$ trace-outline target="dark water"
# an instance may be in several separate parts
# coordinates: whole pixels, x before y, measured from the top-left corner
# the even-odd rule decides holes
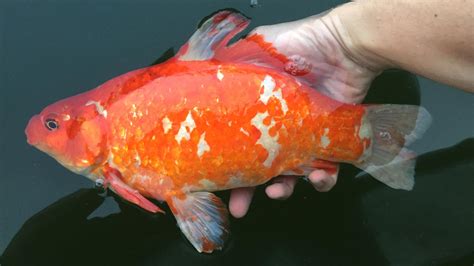
[[[422,154],[418,162],[415,189],[411,192],[393,190],[367,177],[355,180],[356,169],[344,166],[338,185],[330,193],[316,193],[308,183],[300,181],[293,197],[286,201],[274,201],[266,198],[261,187],[248,214],[244,219],[231,221],[232,235],[224,251],[209,255],[198,254],[181,235],[172,216],[150,215],[111,197],[98,196],[91,182],[68,171],[46,155],[27,145],[23,131],[29,118],[51,102],[92,88],[106,80],[127,71],[149,65],[170,47],[178,48],[192,34],[198,21],[218,9],[234,7],[254,19],[250,27],[293,20],[321,12],[336,5],[342,1],[258,1],[258,7],[250,8],[250,1],[157,1],[129,1],[13,1],[0,3],[0,89],[2,94],[0,109],[1,126],[0,135],[0,241],[1,265],[88,265],[92,264],[161,265],[387,265],[473,265],[474,255],[474,96],[401,71],[389,71],[377,79],[368,97],[367,102],[420,103],[432,113],[435,122],[423,139],[412,147]],[[229,195],[224,192],[220,194],[226,201]]]

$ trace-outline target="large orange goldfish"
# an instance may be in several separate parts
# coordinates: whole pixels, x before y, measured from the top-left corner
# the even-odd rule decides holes
[[[28,142],[51,156],[68,169],[96,181],[101,179],[106,186],[125,199],[151,212],[162,211],[149,198],[167,202],[185,236],[199,252],[210,252],[223,247],[228,231],[226,206],[211,191],[260,185],[281,174],[306,175],[317,166],[329,167],[339,162],[350,163],[368,172],[375,178],[394,188],[411,189],[413,185],[414,158],[404,147],[426,130],[430,116],[422,107],[402,105],[358,105],[341,103],[321,94],[311,87],[314,71],[310,65],[299,65],[278,52],[258,34],[253,34],[227,47],[228,41],[249,24],[249,20],[238,13],[223,10],[204,22],[174,58],[160,64],[127,73],[113,79],[90,91],[56,102],[31,119],[26,129]]]

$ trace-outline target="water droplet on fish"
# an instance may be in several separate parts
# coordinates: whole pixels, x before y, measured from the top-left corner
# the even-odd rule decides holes
[[[254,8],[259,6],[258,1],[259,0],[251,0],[250,3],[250,7]]]

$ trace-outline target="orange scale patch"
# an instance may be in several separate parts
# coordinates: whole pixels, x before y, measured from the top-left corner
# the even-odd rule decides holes
[[[280,101],[276,99],[274,98],[276,97],[271,97],[268,101],[266,106],[267,108],[267,110],[270,116],[273,116],[280,117],[284,115],[282,110]]]
[[[318,145],[317,153],[322,155],[323,158],[331,159],[334,158],[341,161],[356,161],[362,154],[364,149],[364,145],[358,137],[356,133],[356,127],[360,125],[361,118],[365,112],[363,108],[351,105],[343,105],[326,115],[322,115],[317,118],[317,123],[321,126],[316,131],[315,138]],[[324,135],[330,143],[324,148],[321,140]]]
[[[271,137],[275,137],[280,130],[283,124],[282,122],[278,121],[277,121],[274,126],[272,126],[269,130],[269,134]],[[277,141],[280,142],[280,140]]]
[[[273,117],[269,115],[263,120],[263,124],[267,126],[268,126],[270,125],[273,118]]]

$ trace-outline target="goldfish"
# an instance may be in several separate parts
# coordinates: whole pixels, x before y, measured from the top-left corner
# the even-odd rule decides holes
[[[46,153],[72,172],[100,182],[124,199],[152,213],[163,212],[152,200],[166,202],[175,217],[179,228],[197,251],[209,253],[223,248],[229,232],[228,212],[223,202],[212,192],[242,187],[258,186],[279,175],[305,176],[317,168],[335,169],[338,163],[349,163],[367,172],[375,178],[393,188],[410,190],[414,184],[415,157],[406,147],[423,133],[429,125],[430,115],[423,107],[406,105],[363,105],[338,102],[319,92],[313,85],[317,71],[307,64],[300,65],[277,51],[256,32],[230,45],[228,41],[248,26],[251,20],[236,11],[221,11],[206,20],[173,57],[162,63],[129,72],[112,79],[89,91],[53,103],[31,118],[25,130],[29,144]]]

